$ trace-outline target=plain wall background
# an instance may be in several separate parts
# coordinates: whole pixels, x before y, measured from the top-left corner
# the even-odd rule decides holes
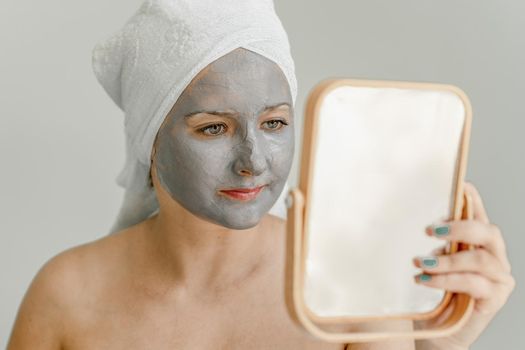
[[[140,0],[23,2],[14,0],[2,0],[0,11],[0,154],[1,164],[0,200],[0,347],[5,347],[19,304],[31,280],[45,261],[65,249],[104,236],[113,222],[123,191],[113,182],[124,161],[123,115],[97,83],[91,69],[91,50],[95,43],[107,37],[123,25],[140,4]],[[275,0],[277,12],[288,32],[295,61],[299,86],[296,116],[302,119],[303,107],[308,92],[318,81],[330,77],[425,81],[454,84],[463,89],[471,99],[474,111],[467,179],[473,182],[480,191],[492,222],[500,226],[506,240],[517,286],[508,303],[472,348],[476,350],[497,348],[516,349],[525,347],[523,332],[525,255],[520,252],[525,243],[523,224],[525,188],[524,94],[525,70],[525,2],[518,0],[477,0],[323,1]],[[296,183],[302,127],[298,127],[296,155],[291,177],[292,186]]]

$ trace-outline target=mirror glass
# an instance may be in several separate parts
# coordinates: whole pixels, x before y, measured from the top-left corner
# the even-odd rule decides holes
[[[304,305],[318,317],[397,315],[428,312],[435,309],[444,298],[444,291],[416,284],[412,277],[421,271],[412,264],[412,257],[429,255],[432,250],[444,243],[423,233],[426,226],[440,220],[451,218],[456,190],[457,166],[465,117],[465,107],[460,97],[452,91],[409,88],[346,86],[335,87],[323,96],[313,137],[311,184],[309,190],[304,222],[305,238]]]

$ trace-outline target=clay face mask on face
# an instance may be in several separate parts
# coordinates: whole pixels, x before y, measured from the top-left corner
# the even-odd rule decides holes
[[[274,204],[282,191],[291,168],[294,151],[294,128],[292,100],[287,80],[278,66],[270,60],[254,52],[239,48],[213,62],[200,72],[179,98],[166,118],[157,135],[155,161],[158,179],[163,188],[183,207],[198,217],[232,229],[245,229],[255,226]],[[254,188],[262,186],[257,195],[232,192],[221,192],[221,190]]]

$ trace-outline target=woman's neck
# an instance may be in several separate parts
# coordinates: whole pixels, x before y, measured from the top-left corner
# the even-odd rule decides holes
[[[220,293],[239,288],[257,276],[272,260],[271,237],[267,233],[265,226],[270,219],[268,214],[254,227],[243,230],[236,230],[217,225],[197,217],[172,200],[168,205],[161,206],[160,213],[145,221],[146,236],[148,241],[150,256],[148,260],[161,272],[163,277],[174,283],[179,288],[187,292],[196,293]]]

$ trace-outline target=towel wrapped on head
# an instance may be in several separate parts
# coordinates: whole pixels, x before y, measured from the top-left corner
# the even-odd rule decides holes
[[[112,99],[125,114],[126,162],[116,180],[125,190],[123,202],[117,218],[110,231],[116,232],[145,220],[158,211],[159,207],[154,190],[149,183],[151,152],[156,135],[164,119],[184,90],[198,73],[210,63],[239,47],[253,51],[275,62],[282,70],[288,81],[294,105],[297,94],[297,85],[294,66],[287,35],[275,11],[273,0],[146,0],[118,32],[95,46],[92,55],[92,66],[97,79]],[[280,197],[269,213],[285,218],[287,213],[283,202],[289,187],[286,183]]]

